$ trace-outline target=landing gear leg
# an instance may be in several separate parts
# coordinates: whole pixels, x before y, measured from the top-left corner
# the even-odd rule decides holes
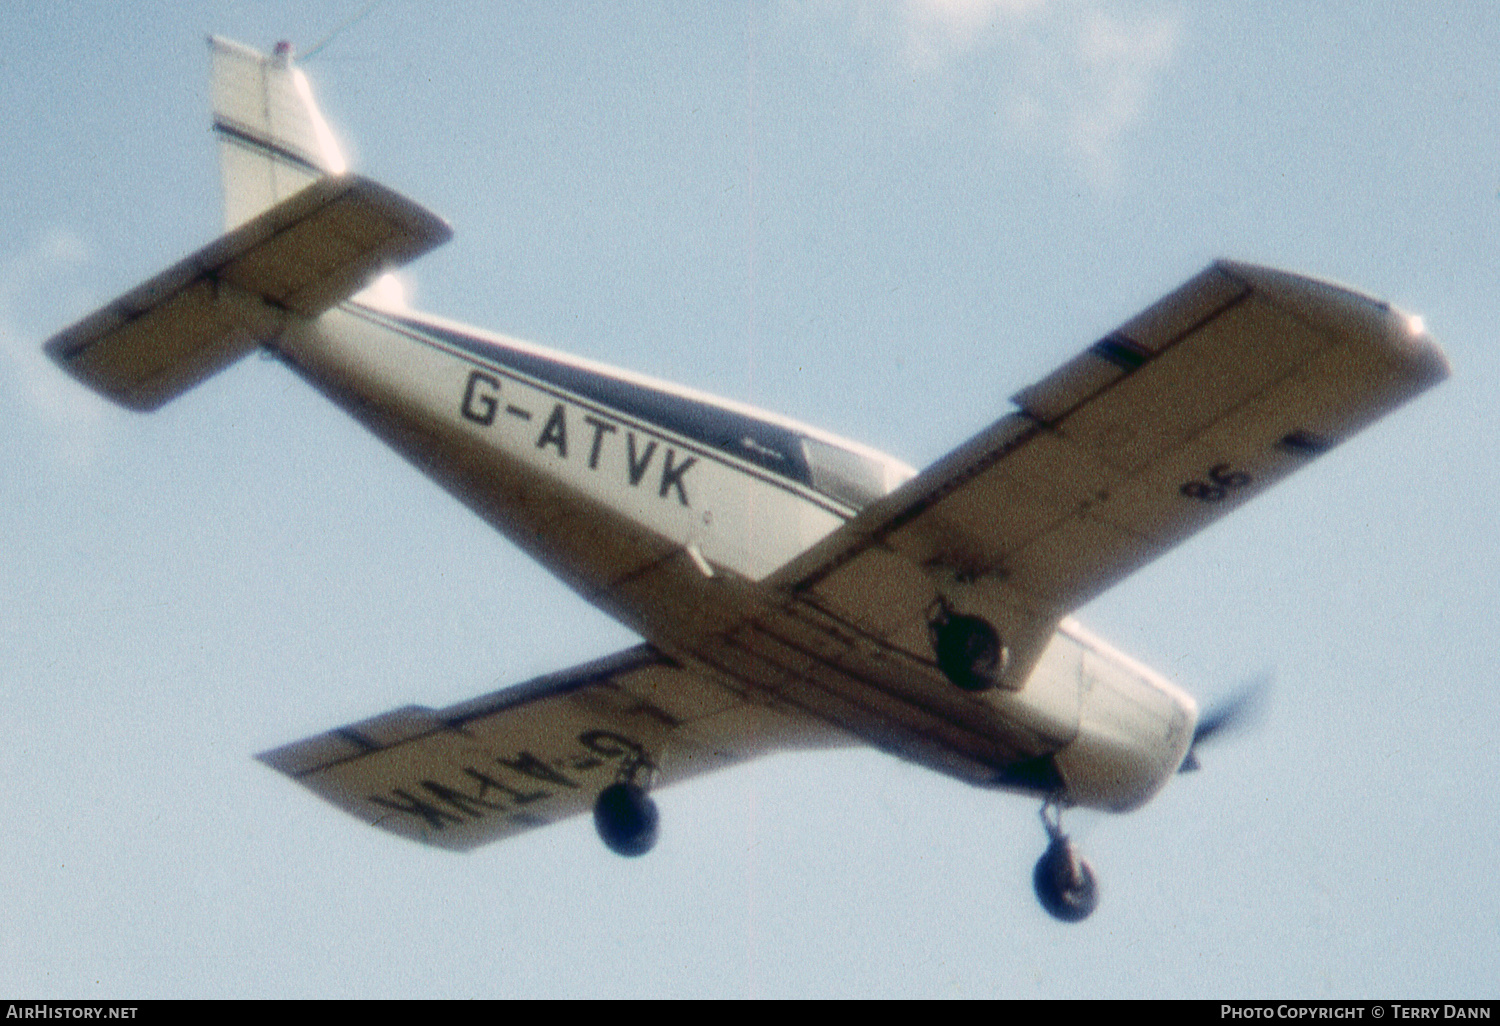
[[[1036,865],[1033,876],[1034,886],[1040,903],[1049,914],[1062,921],[1076,922],[1087,918],[1096,908],[1098,900],[1098,886],[1092,868],[1079,854],[1076,847],[1061,830],[1062,805],[1054,800],[1049,800],[1040,811],[1050,844]]]
[[[658,836],[659,815],[656,805],[646,792],[655,768],[644,753],[625,759],[616,781],[601,792],[593,808],[596,828],[605,845],[618,854],[627,857],[641,856],[653,848]]]

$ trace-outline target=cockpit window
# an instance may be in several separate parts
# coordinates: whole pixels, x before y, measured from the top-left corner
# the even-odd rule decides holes
[[[817,439],[805,437],[801,441],[813,488],[857,508],[861,508],[886,494],[911,476],[911,471],[902,465],[852,451]]]

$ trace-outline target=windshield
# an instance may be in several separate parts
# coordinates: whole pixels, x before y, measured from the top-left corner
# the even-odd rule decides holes
[[[810,483],[817,490],[857,508],[861,508],[888,493],[915,474],[913,470],[893,459],[858,452],[814,438],[804,437],[802,441],[803,451],[810,475]]]

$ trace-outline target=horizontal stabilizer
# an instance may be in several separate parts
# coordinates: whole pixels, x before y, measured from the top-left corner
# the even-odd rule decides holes
[[[379,272],[405,263],[451,238],[447,224],[417,204],[372,181],[351,175],[325,178],[271,208],[51,339],[45,346],[50,356],[91,388],[131,409],[151,411],[239,358],[277,330],[287,312],[312,318],[363,288]]]

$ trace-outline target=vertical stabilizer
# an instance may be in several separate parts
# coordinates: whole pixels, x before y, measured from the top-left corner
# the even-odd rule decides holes
[[[235,228],[320,178],[344,173],[347,167],[336,141],[317,107],[304,74],[292,64],[290,46],[282,42],[269,57],[236,42],[210,36],[213,63],[212,84],[215,134],[219,139],[226,231]]]

